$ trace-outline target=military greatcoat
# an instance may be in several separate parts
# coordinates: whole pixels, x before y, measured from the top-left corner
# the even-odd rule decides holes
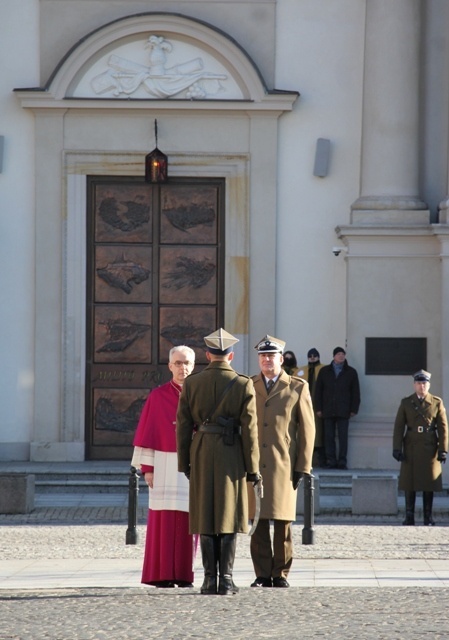
[[[237,374],[226,361],[214,361],[201,372],[188,376],[184,383],[178,407],[177,426],[178,470],[184,473],[190,471],[189,516],[191,533],[208,534],[218,534],[248,532],[248,510],[246,473],[257,473],[259,469],[259,450],[257,436],[257,419],[254,387],[250,377]],[[195,429],[211,416],[210,424],[215,424],[218,416],[234,418],[241,427],[241,435],[235,435],[233,446],[225,444],[222,435],[204,432]],[[237,376],[236,380],[215,412],[214,410],[230,380]]]
[[[448,425],[446,412],[442,399],[428,393],[421,404],[416,393],[403,399],[398,410],[394,426],[393,443],[393,449],[401,450],[406,459],[401,463],[398,488],[407,491],[442,491],[442,473],[441,464],[437,459],[438,450],[448,451]]]
[[[252,377],[256,393],[256,398],[260,455],[260,469],[263,479],[264,493],[261,503],[260,518],[292,521],[296,520],[296,503],[297,491],[293,489],[292,481],[293,471],[311,473],[315,434],[314,416],[308,383],[298,377],[290,376],[283,370],[268,396],[263,376],[259,374]],[[250,505],[250,517],[254,517],[254,502],[252,486],[249,491]]]

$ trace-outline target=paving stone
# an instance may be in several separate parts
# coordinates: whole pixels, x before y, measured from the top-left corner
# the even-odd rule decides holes
[[[326,586],[296,586],[289,589],[253,589],[241,582],[238,596],[200,596],[198,588],[186,590],[158,590],[143,586],[79,588],[69,585],[70,568],[81,559],[94,568],[100,561],[113,568],[142,562],[145,535],[146,509],[139,510],[138,541],[137,545],[125,545],[127,509],[111,507],[87,507],[82,508],[39,508],[32,513],[0,517],[0,577],[5,566],[21,561],[48,560],[48,576],[56,565],[67,572],[67,584],[58,588],[36,588],[26,585],[17,589],[0,589],[0,640],[135,640],[139,638],[161,638],[165,640],[240,639],[272,639],[417,640],[447,638],[448,618],[445,605],[449,597],[449,587],[431,588],[436,582],[429,574],[428,568],[449,580],[447,545],[449,516],[446,512],[439,512],[437,527],[402,527],[401,516],[369,518],[326,514],[315,521],[315,545],[301,545],[303,521],[298,521],[293,528],[295,548],[294,568],[307,579],[306,567],[315,560],[328,568]],[[375,566],[394,584],[395,575],[388,576],[397,561],[401,561],[408,584],[419,584],[411,587],[359,587],[357,580],[351,580],[351,586],[330,586],[344,582],[346,573],[356,564],[362,573],[364,566]],[[239,535],[236,563],[249,562],[249,536]]]

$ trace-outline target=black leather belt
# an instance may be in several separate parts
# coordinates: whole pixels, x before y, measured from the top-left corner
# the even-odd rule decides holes
[[[408,425],[407,430],[408,431],[414,431],[420,433],[424,433],[436,431],[436,427],[430,426],[432,427],[419,426],[415,428],[413,427],[409,427]]]
[[[223,435],[227,432],[226,428],[218,425],[212,424],[205,425],[200,425],[197,429],[198,432],[214,434]],[[233,433],[240,435],[241,433],[241,427],[236,425],[233,429]]]

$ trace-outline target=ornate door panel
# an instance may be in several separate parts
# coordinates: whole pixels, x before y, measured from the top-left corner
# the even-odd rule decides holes
[[[88,182],[87,313],[86,396],[86,455],[88,459],[130,459],[135,428],[146,397],[151,389],[169,379],[168,352],[173,346],[185,344],[195,349],[197,366],[206,364],[203,337],[222,325],[224,314],[223,286],[224,242],[224,182],[220,180],[172,180],[160,185],[147,184],[139,178],[91,177]]]

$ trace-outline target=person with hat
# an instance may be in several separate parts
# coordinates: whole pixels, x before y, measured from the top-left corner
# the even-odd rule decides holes
[[[239,340],[221,328],[205,338],[206,354],[209,364],[205,369],[186,378],[178,406],[176,431],[178,451],[178,469],[190,479],[189,502],[189,518],[190,534],[200,534],[200,545],[204,570],[204,580],[201,590],[202,594],[230,595],[239,592],[232,578],[236,547],[236,533],[246,533],[248,528],[247,480],[255,485],[260,482],[256,407],[254,387],[251,378],[237,373],[230,367],[234,356],[233,347]]]
[[[349,430],[349,420],[357,414],[360,406],[360,389],[357,371],[347,363],[346,352],[342,347],[336,347],[333,351],[333,360],[329,365],[325,365],[319,372],[316,384],[314,398],[316,414],[319,418],[323,418],[324,442],[326,461],[326,467],[331,468],[347,469],[348,434]],[[337,457],[336,438],[338,432],[338,455]]]
[[[413,375],[414,393],[401,401],[394,424],[393,439],[393,457],[401,463],[398,488],[405,492],[405,501],[406,515],[403,524],[409,526],[415,525],[415,503],[417,491],[423,491],[423,503],[424,525],[435,526],[432,513],[434,491],[442,491],[442,463],[446,462],[448,446],[448,424],[446,412],[442,399],[429,393],[431,374],[422,369]]]
[[[315,348],[310,348],[307,354],[308,363],[297,368],[295,375],[303,378],[308,382],[313,404],[315,408],[315,402],[314,398],[316,382],[319,371],[325,366],[320,361],[320,352]],[[318,417],[315,410],[315,422],[316,432],[314,449],[313,466],[325,467],[326,461],[324,445],[323,422],[322,418]]]
[[[307,382],[299,377],[289,375],[282,367],[285,342],[267,334],[256,346],[259,361],[260,373],[252,377],[256,394],[260,456],[260,470],[263,477],[264,489],[257,525],[251,537],[250,548],[256,579],[250,586],[283,588],[290,587],[287,579],[293,560],[292,522],[296,517],[297,489],[303,474],[311,474],[315,429],[312,403]],[[250,517],[255,516],[255,500],[250,491]],[[270,520],[274,524],[273,545],[270,538]]]

